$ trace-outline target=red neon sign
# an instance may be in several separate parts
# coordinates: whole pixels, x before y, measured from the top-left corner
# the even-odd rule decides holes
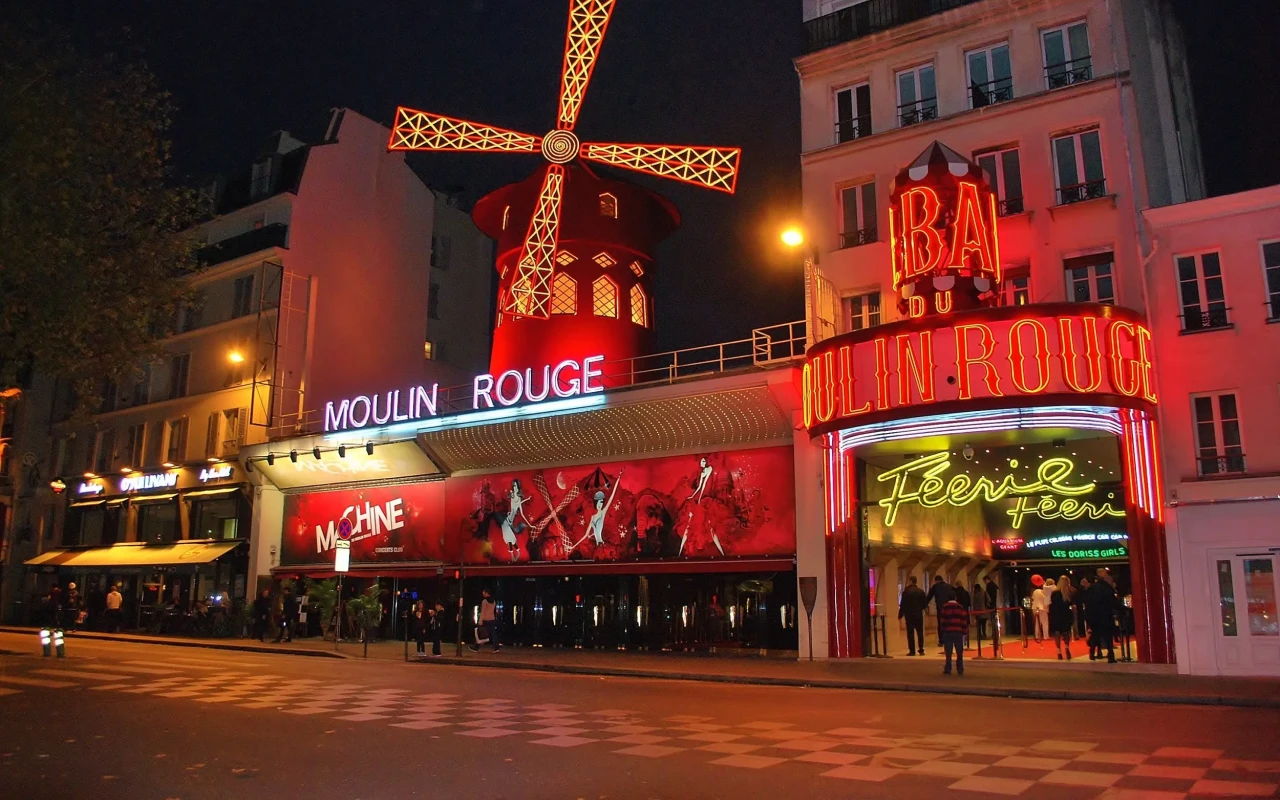
[[[811,348],[802,370],[805,425],[815,434],[865,422],[932,412],[930,406],[952,410],[1017,405],[1023,397],[1028,404],[1093,402],[1142,408],[1156,404],[1150,332],[1135,314],[1123,309],[1085,304],[1057,304],[1040,306],[975,310],[951,315],[904,321],[833,337]]]

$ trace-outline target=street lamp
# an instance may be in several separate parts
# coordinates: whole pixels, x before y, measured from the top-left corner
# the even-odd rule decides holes
[[[237,364],[243,363],[245,359],[244,355],[238,349],[234,349],[229,352],[227,358],[230,363]]]
[[[804,237],[803,232],[798,228],[792,227],[784,230],[781,234],[781,239],[786,246],[790,247],[796,247],[804,243]]]

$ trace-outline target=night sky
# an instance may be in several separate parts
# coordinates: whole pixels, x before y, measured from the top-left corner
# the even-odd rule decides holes
[[[272,130],[285,129],[308,141],[320,138],[332,107],[344,106],[388,125],[398,103],[542,135],[555,119],[568,0],[345,0],[177,0],[62,0],[57,14],[86,39],[107,35],[126,42],[146,60],[179,107],[173,131],[176,170],[193,182],[250,161]],[[791,60],[800,50],[800,0],[620,0],[576,128],[583,140],[735,145],[744,149],[736,196],[624,173],[672,199],[684,215],[683,228],[659,248],[658,345],[665,350],[746,337],[752,328],[802,317],[798,259],[775,242],[781,225],[799,215],[799,84]],[[1273,0],[1174,0],[1185,26],[1210,192],[1215,195],[1279,182],[1280,64],[1273,33],[1280,29],[1280,5]],[[461,187],[468,203],[497,186],[524,178],[542,162],[538,155],[413,154],[418,169],[437,187]]]

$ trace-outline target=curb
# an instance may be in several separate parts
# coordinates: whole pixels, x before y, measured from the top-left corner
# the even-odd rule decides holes
[[[281,654],[311,657],[345,659],[349,657],[341,653],[323,650],[283,647],[269,649],[230,641],[187,639],[160,639],[129,634],[108,634],[104,633],[63,630],[68,639],[78,639],[123,642],[165,646],[211,649],[269,654]],[[28,628],[9,626],[0,626],[0,632],[22,634],[32,634],[38,632],[41,628]]]
[[[480,661],[445,656],[437,659],[426,659],[410,663],[432,664],[582,675],[778,687],[835,689],[1009,698],[1013,699],[1130,702],[1154,704],[1254,708],[1280,708],[1280,698],[1212,695],[1191,695],[1175,696],[1147,693],[1006,688],[976,686],[919,684],[896,682],[795,678],[704,673],[668,672],[638,669],[520,662]]]

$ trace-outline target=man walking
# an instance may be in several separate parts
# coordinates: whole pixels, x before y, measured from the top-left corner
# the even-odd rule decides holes
[[[928,603],[927,594],[919,587],[916,576],[909,576],[908,585],[903,591],[899,603],[898,617],[905,622],[909,656],[924,655],[924,639],[923,616]]]
[[[476,643],[469,648],[477,652],[482,645],[487,643],[491,644],[495,652],[500,649],[500,645],[496,613],[496,604],[490,591],[486,588],[482,592],[482,601],[480,605],[479,625],[476,630]]]
[[[253,636],[261,642],[264,642],[270,616],[270,599],[269,590],[263,589],[253,605],[253,617],[254,621]]]
[[[275,643],[291,642],[294,625],[298,612],[298,602],[291,590],[286,590],[283,600],[282,617],[279,631]]]
[[[944,603],[939,612],[939,631],[943,641],[946,660],[942,674],[951,674],[953,650],[955,655],[956,670],[958,675],[964,675],[963,655],[964,649],[964,639],[968,629],[968,614],[959,603],[953,598]]]
[[[942,636],[941,621],[942,608],[946,602],[955,598],[954,591],[941,575],[935,575],[934,582],[926,596],[926,603],[932,601],[935,605],[938,623],[938,633],[939,647],[943,648],[944,644]]]
[[[121,611],[123,599],[116,585],[112,584],[108,593],[105,599],[105,619],[107,632],[118,633],[120,628],[121,616]]]
[[[444,606],[442,604],[436,603],[430,611],[430,631],[432,639],[432,657],[440,657],[442,654],[441,650],[442,638]]]
[[[1103,647],[1107,652],[1107,663],[1117,663],[1114,652],[1115,624],[1115,614],[1117,599],[1114,584],[1114,578],[1108,569],[1098,568],[1097,579],[1093,585],[1087,603],[1091,618],[1090,624],[1093,634],[1093,643],[1091,647],[1091,660],[1101,660]]]

